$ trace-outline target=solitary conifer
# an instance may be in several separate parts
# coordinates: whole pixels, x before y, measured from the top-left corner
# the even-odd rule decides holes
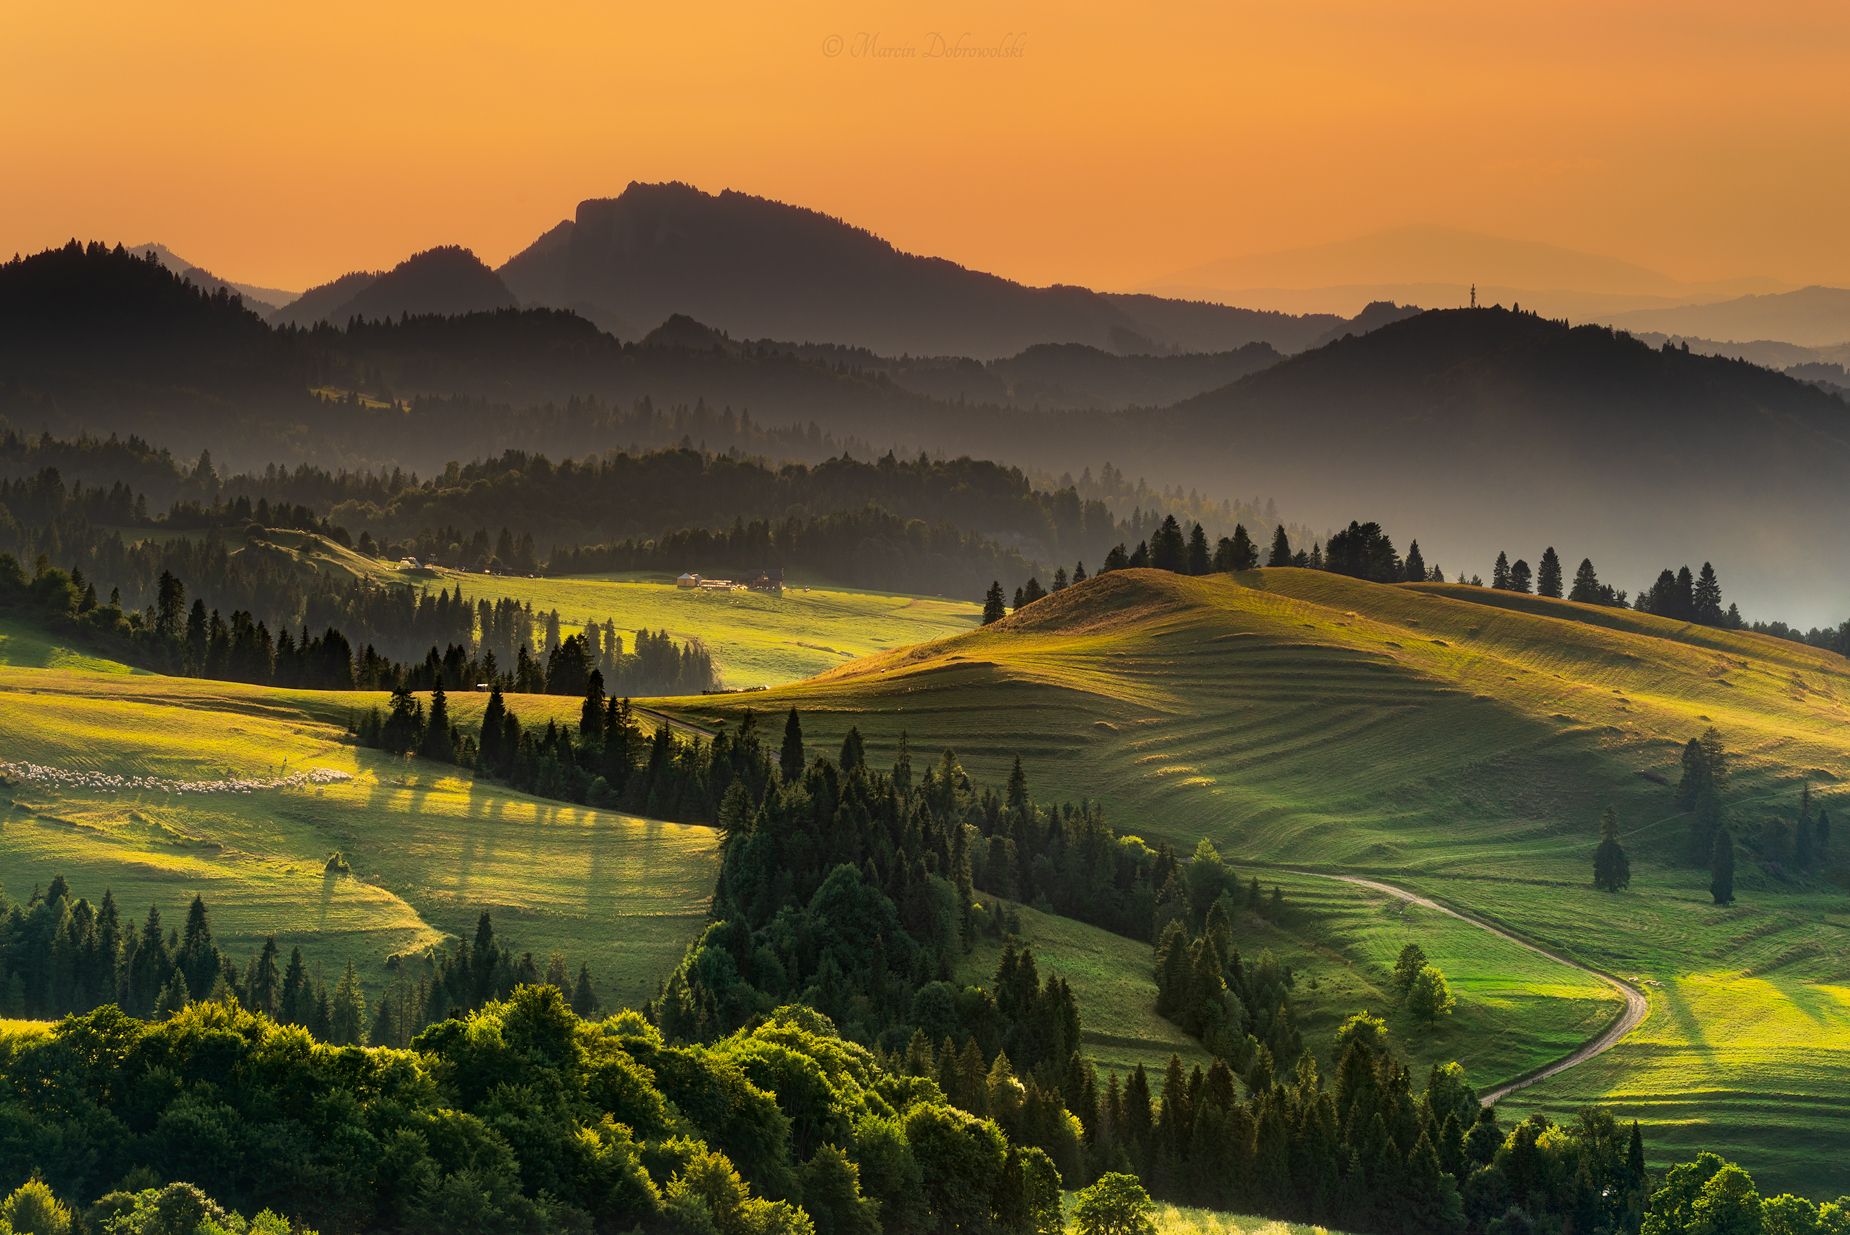
[[[1007,613],[1005,596],[1000,581],[992,581],[985,598],[982,621],[985,625],[1000,621]]]
[[[1619,840],[1617,815],[1613,808],[1607,807],[1600,821],[1601,839],[1594,858],[1594,886],[1602,891],[1616,892],[1629,886],[1629,860]]]
[[[1731,905],[1734,898],[1734,874],[1735,860],[1733,836],[1727,825],[1723,824],[1715,832],[1711,861],[1711,892],[1714,903],[1718,905]]]

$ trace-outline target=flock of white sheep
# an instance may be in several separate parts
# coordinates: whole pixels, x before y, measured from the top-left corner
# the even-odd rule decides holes
[[[179,795],[241,793],[339,783],[351,780],[352,776],[344,771],[320,768],[303,770],[275,776],[255,777],[228,776],[206,780],[183,780],[143,775],[124,775],[99,771],[61,769],[33,763],[0,761],[0,780],[70,790],[114,792],[155,792]]]

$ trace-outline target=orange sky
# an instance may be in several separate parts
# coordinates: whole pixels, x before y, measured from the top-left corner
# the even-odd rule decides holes
[[[227,277],[294,288],[455,241],[498,263],[589,196],[612,195],[631,179],[684,179],[711,190],[731,186],[817,207],[872,228],[900,245],[1024,279],[1129,287],[1213,258],[1319,242],[1404,223],[1441,223],[1614,254],[1689,280],[1760,275],[1796,282],[1850,280],[1850,4],[1338,0],[1218,0],[1145,6],[1067,3],[659,4],[379,0],[302,3],[7,0],[0,4],[0,250],[31,250],[75,236],[162,242]],[[970,60],[930,58],[934,35],[975,48],[1019,46],[1020,56]],[[867,34],[883,48],[915,48],[911,60],[865,55]]]

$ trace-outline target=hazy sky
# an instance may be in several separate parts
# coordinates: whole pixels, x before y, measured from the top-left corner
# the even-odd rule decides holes
[[[653,4],[391,0],[296,2],[0,0],[0,248],[10,253],[78,237],[163,242],[226,277],[295,288],[444,242],[464,243],[497,264],[589,196],[614,195],[632,178],[744,189],[840,214],[900,244],[1022,279],[1128,287],[1213,258],[1325,241],[1408,222],[1452,225],[1617,255],[1689,280],[1761,275],[1792,281],[1850,281],[1850,6],[1840,2],[1212,0],[1203,3]]]

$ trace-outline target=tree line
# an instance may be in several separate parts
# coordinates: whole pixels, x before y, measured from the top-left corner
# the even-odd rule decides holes
[[[8,554],[0,554],[0,612],[11,612],[57,632],[71,634],[133,664],[180,675],[307,689],[472,689],[481,684],[523,693],[580,694],[594,671],[627,694],[691,694],[719,686],[710,653],[697,640],[677,645],[665,631],[638,630],[628,651],[611,621],[588,623],[580,633],[563,635],[557,611],[544,617],[544,658],[528,640],[536,620],[531,608],[507,598],[470,605],[458,589],[426,596],[406,592],[404,601],[415,625],[463,629],[462,639],[408,663],[393,661],[369,643],[359,648],[333,625],[318,634],[281,628],[273,638],[269,626],[246,610],[234,610],[228,620],[197,598],[188,607],[184,582],[166,571],[157,579],[155,600],[144,610],[124,609],[116,592],[105,603],[80,570],[62,571],[41,559],[31,576]],[[513,647],[506,659],[497,659],[493,641]]]
[[[165,1020],[196,1002],[228,1003],[307,1030],[319,1041],[340,1045],[405,1045],[425,1027],[509,996],[517,987],[545,982],[559,988],[582,1016],[596,1013],[598,1001],[588,965],[581,963],[573,979],[564,956],[554,953],[543,965],[496,935],[489,913],[481,913],[473,938],[436,951],[424,964],[403,965],[369,1015],[365,989],[350,960],[333,982],[295,946],[285,959],[274,935],[241,964],[215,942],[204,898],[194,895],[181,928],[165,927],[158,905],[151,905],[140,926],[123,920],[110,890],[96,903],[75,894],[61,874],[22,904],[0,895],[0,1012],[12,1017],[55,1019],[111,1005],[144,1020]],[[346,873],[345,860],[338,854],[329,856],[329,877]]]

